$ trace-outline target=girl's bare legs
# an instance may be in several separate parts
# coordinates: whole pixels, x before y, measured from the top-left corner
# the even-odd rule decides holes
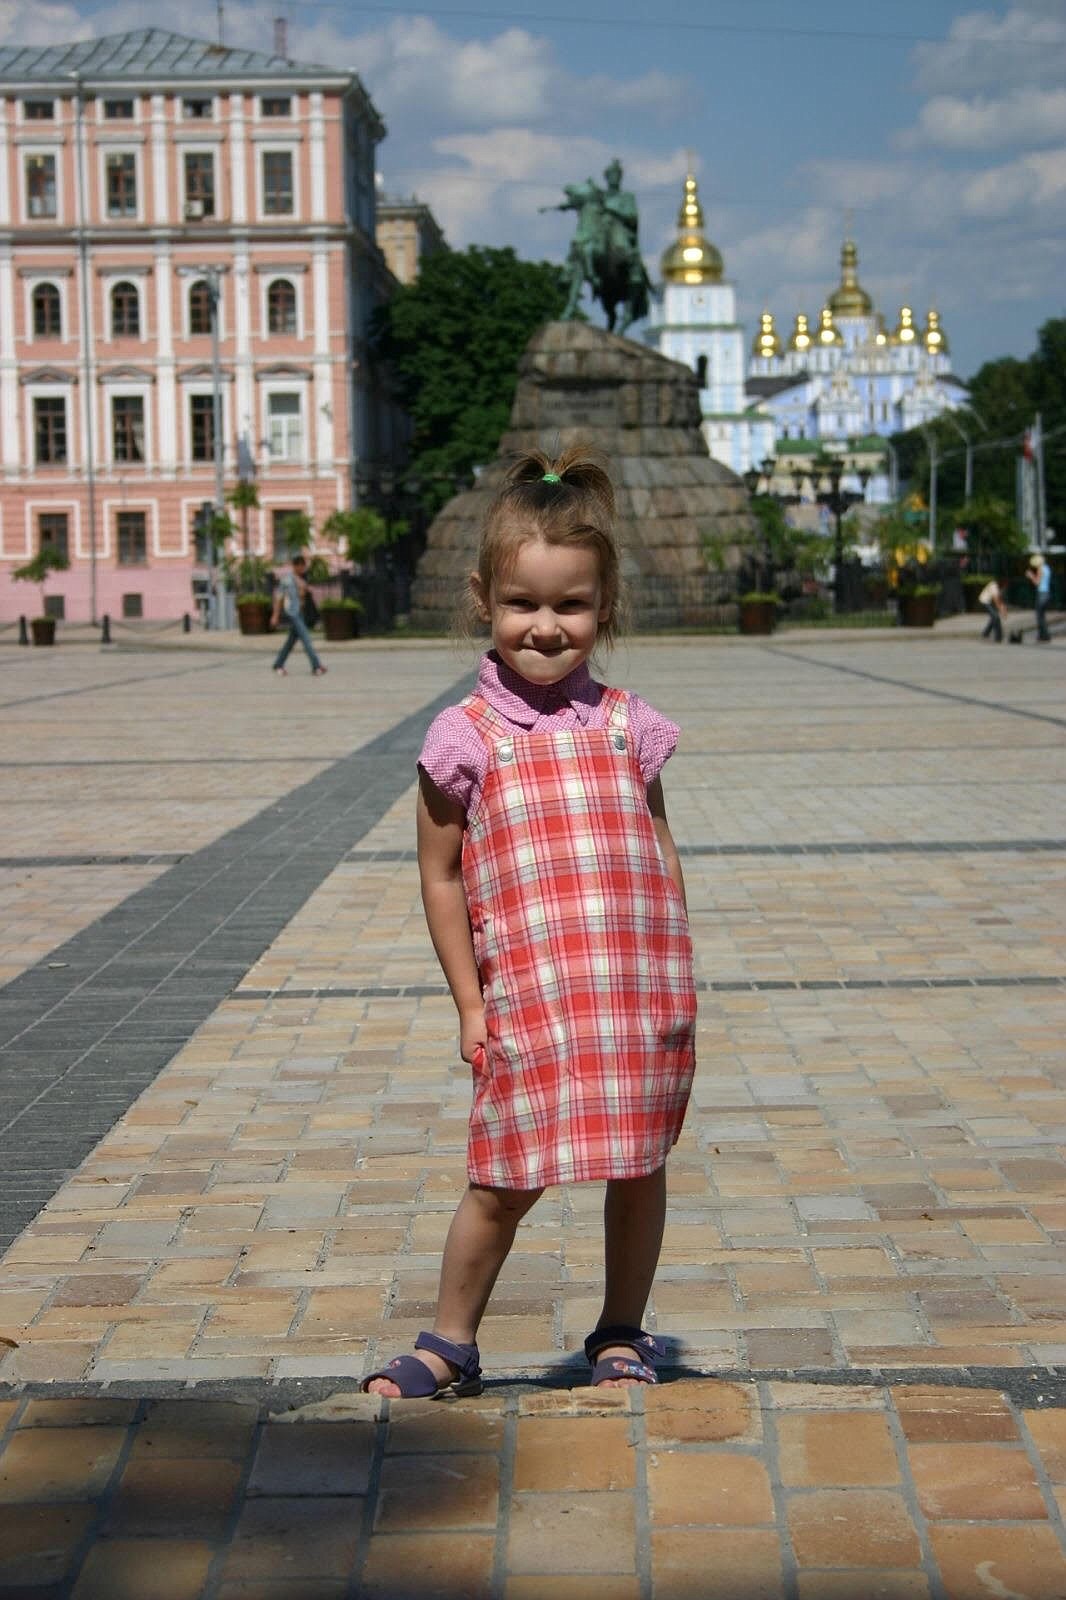
[[[438,1301],[433,1332],[456,1343],[472,1343],[499,1273],[513,1244],[517,1226],[542,1193],[542,1189],[513,1191],[472,1186],[463,1195],[450,1226],[443,1254]],[[428,1367],[441,1385],[456,1377],[456,1369],[432,1352],[419,1350],[416,1357]],[[397,1384],[379,1377],[369,1385],[370,1391],[393,1397],[401,1395]]]
[[[605,1298],[597,1327],[623,1324],[640,1328],[660,1255],[666,1212],[665,1165],[648,1175],[637,1179],[607,1181],[604,1211],[605,1233]],[[630,1347],[606,1346],[597,1356],[632,1359],[634,1352]],[[631,1379],[605,1380],[599,1387],[621,1387],[639,1380]]]

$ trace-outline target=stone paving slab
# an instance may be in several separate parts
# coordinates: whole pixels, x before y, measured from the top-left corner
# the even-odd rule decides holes
[[[0,867],[0,987],[48,956],[57,946],[166,870],[164,865],[50,865],[29,862],[22,867]]]
[[[232,1600],[257,1596],[556,1600],[678,1600],[682,1597],[928,1600],[1007,1596],[1054,1600],[1066,1590],[1066,1411],[1019,1404],[1004,1393],[932,1385],[834,1388],[780,1382],[679,1384],[610,1396],[583,1390],[491,1389],[479,1400],[398,1406],[345,1391],[280,1409],[253,1399],[19,1398],[0,1405],[0,1592],[77,1600]]]

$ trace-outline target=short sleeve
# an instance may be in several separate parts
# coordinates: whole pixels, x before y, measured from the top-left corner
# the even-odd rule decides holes
[[[487,771],[488,754],[484,744],[470,720],[460,706],[453,706],[440,713],[429,726],[417,764],[444,795],[468,812],[478,797]]]
[[[645,784],[651,784],[675,750],[680,734],[679,727],[656,710],[639,696],[633,694],[629,695],[628,716],[630,732]]]

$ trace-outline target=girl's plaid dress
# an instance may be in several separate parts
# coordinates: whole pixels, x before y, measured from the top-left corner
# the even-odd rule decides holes
[[[470,696],[461,707],[487,749],[487,768],[464,833],[462,872],[485,1004],[488,1043],[484,1061],[476,1068],[468,1150],[468,1177],[476,1184],[522,1190],[561,1182],[642,1177],[661,1166],[680,1132],[694,1071],[695,998],[691,941],[683,901],[663,862],[628,724],[628,695],[604,688],[605,725],[527,732],[507,722],[481,695]]]

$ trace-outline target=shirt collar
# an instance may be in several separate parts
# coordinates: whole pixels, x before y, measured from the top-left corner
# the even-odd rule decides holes
[[[539,685],[529,682],[503,662],[493,650],[483,656],[478,673],[477,693],[508,720],[520,726],[531,727],[539,717],[569,706],[573,709],[581,726],[586,725],[601,696],[601,686],[592,678],[587,662],[583,662],[555,684]]]

